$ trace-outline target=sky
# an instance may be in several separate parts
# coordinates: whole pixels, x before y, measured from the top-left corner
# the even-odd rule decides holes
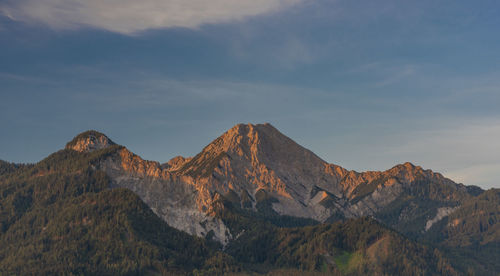
[[[146,159],[165,162],[177,155],[193,156],[214,139],[237,123],[270,123],[286,135],[327,161],[356,171],[383,170],[407,161],[441,173],[458,182],[485,188],[500,187],[500,5],[499,1],[432,0],[412,1],[390,0],[142,0],[0,0],[0,159],[15,162],[35,162],[60,149],[77,134],[88,129],[98,130]]]

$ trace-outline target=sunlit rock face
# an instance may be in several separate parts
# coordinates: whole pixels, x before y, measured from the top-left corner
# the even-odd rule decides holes
[[[172,172],[179,176],[189,176],[193,184],[223,194],[235,194],[240,197],[249,194],[254,211],[257,201],[259,191],[265,191],[268,196],[273,198],[272,208],[279,214],[300,217],[312,218],[321,222],[328,220],[331,216],[341,214],[346,217],[356,217],[366,215],[374,215],[380,210],[404,194],[412,193],[421,184],[448,187],[447,194],[428,195],[431,197],[444,196],[438,200],[451,200],[457,196],[456,192],[464,193],[463,188],[441,175],[409,163],[398,165],[384,172],[377,171],[358,173],[324,161],[315,154],[299,145],[269,124],[239,124],[229,130],[204,148],[202,152]]]
[[[311,193],[314,187],[318,187],[337,197],[342,197],[342,190],[338,183],[338,177],[327,172],[327,163],[310,151],[302,147],[281,133],[269,124],[250,125],[239,124],[229,130],[211,143],[200,153],[173,173],[177,175],[186,175],[191,177],[194,184],[203,186],[212,191],[216,191],[221,194],[234,193],[239,196],[243,194],[249,195],[254,209],[257,201],[256,194],[260,189],[277,200],[273,205],[274,210],[281,214],[320,219],[325,216],[324,210],[315,210],[315,208],[308,208],[308,204],[311,199]]]
[[[179,169],[181,167],[186,163],[190,161],[193,158],[186,158],[181,156],[177,156],[173,158],[166,163],[162,164],[162,168],[167,169],[170,171]]]
[[[112,187],[121,187],[130,189],[140,196],[143,201],[161,218],[173,227],[191,234],[203,237],[212,231],[215,240],[225,244],[232,238],[231,234],[223,222],[210,215],[207,211],[214,198],[214,194],[203,187],[195,185],[191,178],[172,174],[169,166],[161,165],[157,162],[144,160],[123,147],[115,154],[108,157],[100,164],[100,169],[104,170],[112,180]]]
[[[192,158],[176,157],[164,164],[145,160],[122,147],[101,162],[99,169],[105,170],[112,180],[112,187],[125,187],[137,193],[153,211],[170,225],[194,235],[205,236],[209,234],[224,245],[238,233],[231,233],[221,220],[217,219],[212,205],[222,196],[227,198],[240,207],[258,212],[260,204],[266,201],[276,214],[315,219],[320,222],[331,221],[340,217],[377,216],[378,212],[392,203],[422,196],[442,203],[431,207],[437,209],[451,206],[466,193],[465,188],[436,173],[408,163],[396,166],[384,172],[375,171],[358,173],[326,162],[310,151],[299,145],[269,124],[238,124],[207,145],[201,152]],[[79,151],[91,151],[115,144],[104,135],[97,133],[85,133],[76,137],[67,147]],[[426,227],[425,222],[421,224],[422,231]]]
[[[77,136],[70,142],[66,145],[66,149],[71,149],[80,152],[90,152],[106,148],[116,144],[112,141],[105,135],[96,131],[91,130],[83,133]]]

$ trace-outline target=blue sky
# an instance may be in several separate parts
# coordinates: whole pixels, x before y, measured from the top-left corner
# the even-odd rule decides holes
[[[164,0],[144,0],[140,6],[133,0],[88,1],[70,0],[5,0],[0,2],[0,159],[17,162],[34,162],[59,149],[76,134],[87,129],[97,129],[147,159],[164,162],[177,155],[193,156],[212,140],[235,124],[270,122],[282,132],[328,161],[358,171],[387,169],[398,163],[408,161],[439,172],[459,182],[486,187],[500,187],[500,4],[496,1],[432,1],[252,0]]]

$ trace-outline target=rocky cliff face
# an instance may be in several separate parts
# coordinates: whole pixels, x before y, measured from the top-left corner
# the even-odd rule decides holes
[[[171,226],[199,236],[213,235],[215,239],[225,244],[237,233],[231,233],[222,221],[218,220],[210,210],[213,202],[223,195],[242,208],[258,211],[265,202],[276,214],[315,219],[320,222],[329,221],[341,217],[377,216],[393,205],[400,206],[399,212],[420,212],[421,204],[414,198],[426,198],[436,203],[423,215],[426,219],[418,226],[423,232],[433,225],[426,222],[445,213],[438,213],[438,208],[454,207],[467,196],[467,189],[436,173],[408,163],[396,166],[384,172],[368,172],[358,173],[324,161],[313,153],[299,145],[269,124],[238,124],[208,145],[193,158],[177,157],[164,164],[145,160],[123,148],[99,165],[112,178],[114,187],[125,187],[137,193],[153,210]],[[91,151],[115,144],[103,134],[90,132],[78,136],[66,147],[78,151]],[[407,217],[401,216],[401,222]]]
[[[331,211],[316,204],[310,204],[312,200],[320,190],[327,196],[342,198],[343,194],[342,188],[339,184],[340,176],[330,173],[332,167],[310,151],[302,147],[281,133],[269,124],[255,125],[246,125],[240,124],[235,126],[204,148],[201,153],[172,173],[191,177],[193,182],[210,190],[223,194],[231,193],[237,195],[241,201],[243,195],[249,195],[250,204],[240,206],[255,209],[259,199],[256,194],[263,193],[276,200],[273,204],[273,209],[280,214],[324,220],[329,217]]]
[[[130,189],[140,196],[143,201],[161,218],[171,226],[197,236],[205,236],[211,232],[216,240],[225,245],[233,237],[221,221],[212,216],[207,212],[211,202],[216,199],[215,194],[202,186],[195,183],[191,177],[173,174],[170,166],[161,165],[157,162],[144,160],[138,156],[123,148],[100,164],[100,169],[104,170],[112,180],[112,187],[122,187]]]
[[[80,134],[67,144],[65,148],[70,149],[80,152],[91,152],[97,150],[106,148],[116,144],[107,137],[107,136],[94,130],[91,130]]]

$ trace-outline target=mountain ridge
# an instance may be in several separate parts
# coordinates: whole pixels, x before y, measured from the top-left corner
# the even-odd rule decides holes
[[[261,124],[237,124],[211,142],[193,157],[175,157],[166,163],[144,160],[124,147],[99,165],[111,178],[115,187],[125,187],[137,193],[155,212],[173,227],[201,237],[211,232],[215,233],[214,238],[225,245],[238,233],[231,233],[223,223],[208,212],[217,194],[229,196],[241,207],[257,212],[311,219],[321,222],[369,215],[376,217],[379,212],[399,199],[417,195],[435,199],[436,203],[419,227],[423,231],[436,216],[429,214],[441,208],[451,208],[459,205],[459,201],[469,196],[466,186],[457,184],[441,175],[408,162],[396,165],[385,171],[356,172],[325,161],[309,150],[301,146],[283,134],[269,123]],[[71,144],[79,145],[75,150],[92,150],[109,146],[113,142],[103,134],[90,131],[77,135]],[[421,208],[410,199],[410,213]]]
[[[92,248],[100,259],[108,253],[96,244],[95,234],[81,236],[82,231],[97,231],[94,227],[107,227],[121,237],[133,237],[140,247],[153,252],[172,252],[165,255],[156,255],[153,270],[140,251],[133,254],[145,264],[129,264],[115,271],[129,271],[130,267],[143,271],[163,270],[167,268],[183,271],[195,268],[213,271],[242,271],[261,271],[257,266],[282,267],[300,265],[300,269],[334,271],[339,274],[420,272],[435,275],[458,275],[470,269],[484,276],[500,269],[494,260],[499,257],[500,233],[500,195],[498,190],[483,191],[479,188],[455,183],[442,175],[407,162],[383,171],[356,172],[326,162],[281,133],[269,124],[239,124],[230,129],[205,147],[197,156],[187,158],[178,156],[163,164],[143,159],[99,132],[89,131],[79,134],[63,149],[32,165],[22,165],[0,162],[0,242],[21,246],[16,256],[24,259],[38,251],[25,247],[26,239],[34,239],[41,249],[46,242],[68,250],[67,243],[75,243],[84,248]],[[186,258],[186,252],[176,252],[172,245],[185,243],[194,249],[201,241],[206,242],[204,251],[196,257],[205,264],[196,264]],[[109,205],[120,212],[122,226],[141,221],[137,226],[117,229],[109,228]],[[0,264],[13,264],[12,271],[27,271],[13,258],[2,258],[8,254],[0,249]],[[74,269],[101,269],[113,271],[113,258],[106,260],[104,268],[93,256],[92,267]],[[44,233],[47,222],[52,226],[41,241],[34,234],[23,239],[23,227],[34,233]],[[178,243],[151,227],[151,223],[183,239]],[[139,208],[149,219],[138,218],[127,202]],[[180,260],[188,265],[173,267],[163,259]],[[446,254],[427,248],[425,244],[436,246]],[[28,224],[34,217],[46,217],[34,224]],[[144,227],[148,231],[137,234],[137,227]],[[167,239],[166,243],[157,242],[155,236]],[[159,244],[144,245],[145,239]],[[379,250],[385,252],[382,257],[375,254]],[[120,204],[120,197],[129,198]],[[120,248],[128,250],[128,245],[124,244]],[[39,211],[35,206],[46,206]],[[106,215],[104,220],[100,219],[101,213]],[[66,233],[70,239],[62,239]],[[56,220],[47,220],[55,215]]]

